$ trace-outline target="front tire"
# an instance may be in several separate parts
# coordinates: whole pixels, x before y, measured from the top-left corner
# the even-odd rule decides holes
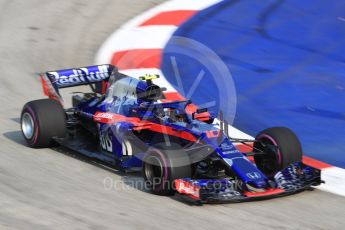
[[[22,133],[29,147],[36,148],[42,148],[51,147],[53,142],[53,137],[65,137],[66,133],[66,116],[64,111],[61,105],[56,100],[46,99],[31,101],[24,105],[21,115],[21,125]]]
[[[254,159],[257,166],[263,173],[270,177],[274,176],[277,172],[285,168],[291,164],[302,161],[302,149],[301,144],[294,132],[289,129],[285,127],[273,127],[264,130],[256,136],[256,141],[254,145],[254,152],[263,152],[266,154],[260,154],[254,155]]]
[[[184,178],[190,178],[192,173],[191,170],[190,160],[187,154],[181,146],[175,145],[169,147],[165,145],[159,145],[154,147],[150,147],[147,151],[144,158],[143,163],[143,174],[145,182],[151,192],[157,195],[172,195],[175,191],[174,184],[174,180]]]

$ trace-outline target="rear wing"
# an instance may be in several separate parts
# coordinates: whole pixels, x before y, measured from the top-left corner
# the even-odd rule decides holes
[[[45,95],[52,99],[58,100],[62,103],[63,101],[59,92],[59,89],[63,88],[72,87],[83,85],[90,85],[93,92],[101,92],[101,88],[102,82],[107,82],[112,73],[115,71],[117,72],[117,68],[115,66],[107,64],[102,65],[97,65],[78,68],[60,70],[52,71],[47,72],[40,75],[42,81],[42,85],[43,89]]]

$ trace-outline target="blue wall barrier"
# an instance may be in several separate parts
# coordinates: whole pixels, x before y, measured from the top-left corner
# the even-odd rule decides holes
[[[267,127],[276,126],[286,126],[295,131],[302,141],[305,154],[336,166],[345,167],[345,2],[337,0],[305,0],[235,1],[224,1],[199,13],[184,24],[173,35],[190,38],[202,43],[218,54],[231,72],[236,89],[237,99],[237,108],[234,126],[252,135]],[[199,105],[216,99],[217,103],[210,109],[217,112],[219,108],[219,98],[221,94],[217,89],[216,82],[218,76],[214,76],[206,70],[205,75],[191,98]],[[186,55],[175,53],[174,57],[178,65],[184,88],[188,88],[192,85],[201,69],[206,69],[197,61],[192,59]],[[169,51],[163,54],[162,69],[165,76],[175,86],[179,86],[171,62],[171,50],[175,49],[176,44],[169,42],[165,49]]]

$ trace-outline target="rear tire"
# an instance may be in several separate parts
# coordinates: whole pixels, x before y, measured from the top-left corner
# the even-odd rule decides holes
[[[56,100],[46,99],[42,99],[29,102],[25,104],[22,110],[21,117],[21,127],[23,135],[29,147],[36,148],[42,148],[51,147],[53,143],[53,137],[65,137],[66,133],[66,116],[64,111],[61,105]]]
[[[170,195],[174,194],[175,190],[174,185],[174,180],[184,178],[190,178],[192,173],[191,170],[190,160],[187,154],[181,146],[174,144],[171,146],[161,145],[157,145],[148,149],[145,155],[143,162],[143,174],[145,183],[151,191],[153,193],[157,195]]]
[[[301,144],[296,135],[289,129],[285,127],[274,127],[263,130],[256,137],[256,141],[254,145],[254,152],[258,152],[259,149],[267,154],[261,155],[255,155],[254,158],[256,164],[259,169],[268,176],[271,177],[275,175],[279,171],[285,168],[291,164],[302,161],[302,149]]]

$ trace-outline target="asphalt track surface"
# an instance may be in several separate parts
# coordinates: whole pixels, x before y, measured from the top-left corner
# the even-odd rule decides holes
[[[19,116],[21,108],[25,102],[42,97],[40,83],[37,77],[37,72],[54,69],[92,64],[96,51],[111,32],[131,17],[161,2],[136,0],[90,1],[71,0],[61,1],[29,0],[24,1],[8,0],[0,0],[0,71],[1,75],[0,92],[0,158],[0,229],[186,229],[343,229],[344,222],[345,198],[316,190],[311,192],[307,191],[293,196],[266,201],[236,204],[195,206],[190,206],[177,200],[173,197],[161,197],[152,195],[131,185],[141,179],[135,175],[127,175],[111,170],[89,160],[64,150],[42,149],[38,150],[26,148],[19,129]],[[110,190],[105,188],[103,181],[107,178],[118,186]],[[122,188],[121,184],[128,185]]]

